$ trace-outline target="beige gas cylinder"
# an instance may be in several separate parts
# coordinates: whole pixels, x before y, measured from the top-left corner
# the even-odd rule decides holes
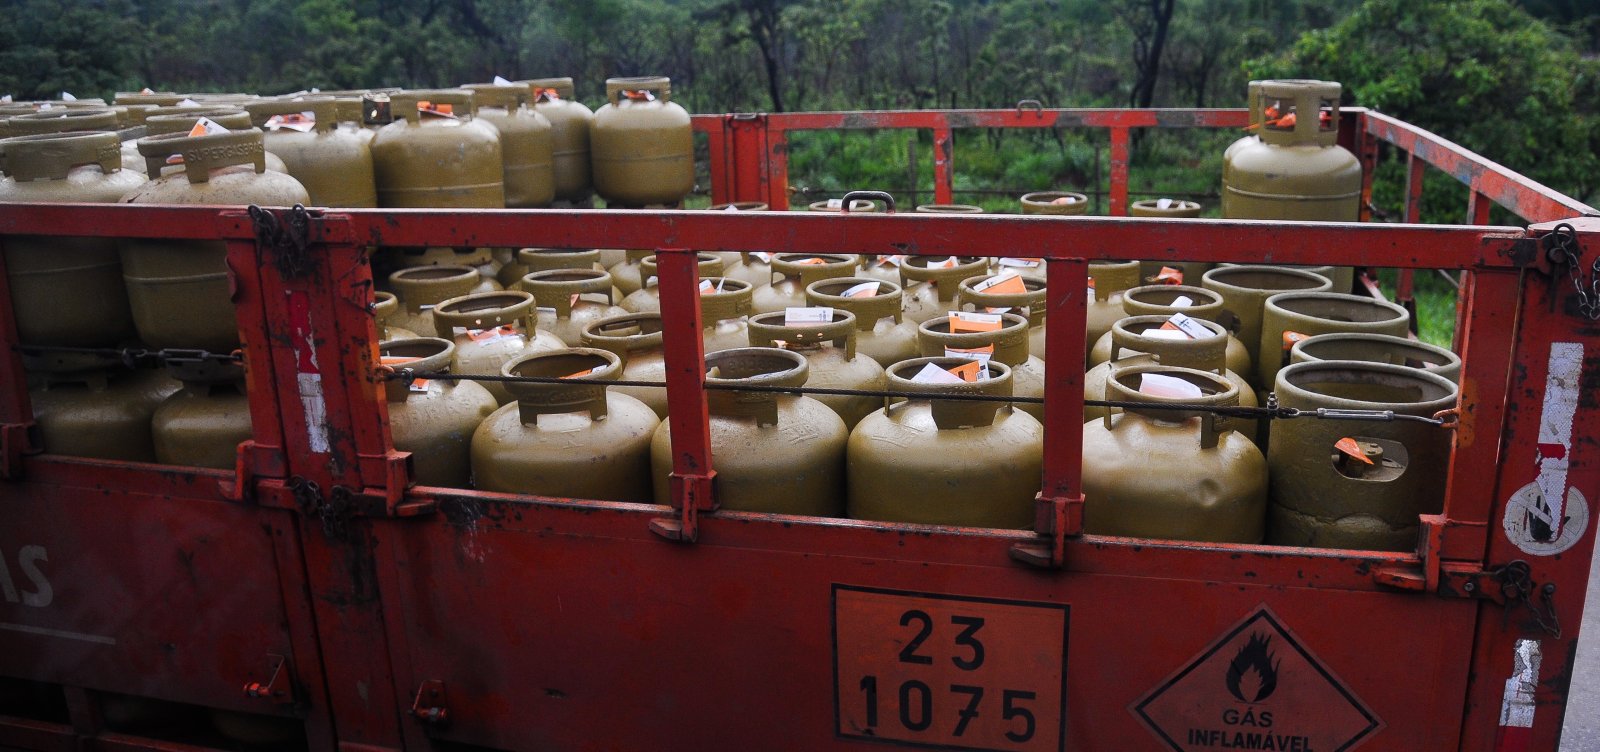
[[[981,214],[985,211],[980,206],[960,204],[939,204],[934,203],[915,206],[915,213],[932,214]]]
[[[609,272],[591,269],[556,269],[529,273],[522,279],[522,289],[534,295],[536,307],[536,325],[539,330],[549,332],[570,347],[580,346],[583,327],[596,320],[624,314],[628,311],[612,304],[613,287]]]
[[[505,202],[506,208],[530,208],[547,207],[554,201],[556,192],[554,168],[554,136],[551,122],[536,110],[525,105],[531,94],[527,87],[519,85],[473,84],[463,87],[474,92],[475,117],[499,129],[503,159]]]
[[[1010,368],[1011,393],[1016,397],[1043,398],[1045,387],[1045,363],[1029,352],[1028,319],[1016,313],[995,314],[1001,319],[999,328],[991,331],[952,331],[953,318],[964,314],[954,313],[947,317],[926,320],[918,326],[919,353],[925,357],[954,357],[1003,363]],[[1042,421],[1044,406],[1040,403],[1017,403],[1018,408]]]
[[[1043,460],[1043,427],[1034,417],[1005,402],[943,400],[918,396],[886,401],[886,406],[865,418],[851,434],[848,449],[849,516],[856,519],[1013,529],[1028,528],[1034,521],[1034,500],[1040,489]],[[969,363],[969,359],[936,357],[907,360],[887,368],[888,390],[910,393],[1011,396],[1011,369],[1002,363],[990,362],[987,378],[961,383],[923,383],[913,379],[929,364],[945,370]]]
[[[1042,191],[1025,194],[1020,199],[1022,213],[1026,215],[1084,215],[1088,213],[1090,204],[1088,197],[1082,193],[1054,191]]]
[[[619,380],[655,382],[662,386],[614,386],[609,388],[615,392],[635,397],[648,406],[662,419],[667,418],[668,406],[665,388],[665,364],[663,350],[662,320],[659,312],[629,313],[592,321],[584,326],[580,346],[606,350],[617,355],[623,361],[623,370]]]
[[[722,510],[834,517],[843,514],[845,497],[845,446],[849,434],[842,419],[831,409],[812,397],[781,393],[708,389],[710,444],[715,477],[713,493]],[[790,387],[806,385],[809,373],[808,361],[799,353],[771,348],[736,348],[706,355],[707,385]],[[673,467],[670,422],[663,422],[652,441],[652,468],[656,504],[671,502],[669,476]]]
[[[827,320],[816,322],[790,322],[783,311],[753,315],[748,318],[749,344],[753,347],[777,347],[802,354],[811,368],[805,386],[834,389],[863,390],[882,390],[885,384],[883,367],[876,361],[858,352],[855,346],[857,327],[854,314],[842,309],[816,308],[811,310],[828,313]],[[847,429],[851,429],[863,418],[882,405],[882,397],[816,394],[811,396],[835,411],[843,420]]]
[[[243,366],[215,361],[178,362],[168,360],[168,374],[182,383],[182,388],[168,396],[156,409],[152,416],[152,434],[156,461],[165,464],[231,470],[236,467],[237,445],[252,438],[252,424]]]
[[[570,77],[525,80],[516,82],[529,87],[533,109],[549,121],[552,129],[556,199],[574,203],[586,201],[592,193],[590,140],[590,130],[594,117],[593,111],[575,98],[573,82]]]
[[[1129,203],[1129,216],[1141,218],[1200,218],[1202,207],[1198,202],[1179,199],[1159,198],[1139,200]],[[1208,262],[1163,259],[1159,260],[1146,260],[1141,262],[1141,281],[1155,283],[1164,267],[1175,269],[1182,275],[1179,283],[1198,285],[1204,273],[1214,266]]]
[[[374,291],[372,309],[379,341],[414,338],[418,336],[415,332],[396,326],[391,326],[389,321],[401,311],[398,299],[393,293],[382,291]],[[431,331],[431,319],[428,331]]]
[[[746,201],[716,204],[708,207],[707,211],[734,212],[761,212],[768,211],[770,207],[764,202]],[[744,279],[745,277],[737,273],[737,267],[743,263],[748,253],[721,251],[710,251],[724,261],[725,271],[728,276]],[[756,283],[758,287],[766,282]]]
[[[645,280],[641,274],[643,260],[655,256],[654,251],[644,250],[625,250],[624,255],[624,261],[608,266],[607,270],[612,276],[614,285],[625,297],[643,288]]]
[[[398,208],[503,208],[505,204],[502,149],[499,131],[491,124],[474,119],[472,91],[458,90],[403,91],[389,97],[395,120],[378,131],[371,143],[380,206]],[[437,109],[448,105],[450,114],[425,113],[418,108],[424,102]]]
[[[1004,269],[999,275],[967,279],[960,282],[958,296],[960,310],[993,313],[1016,313],[1028,318],[1029,352],[1042,360],[1045,356],[1046,336],[1046,283],[1042,278],[1017,275]],[[1018,282],[1007,283],[1005,276],[1018,276]],[[1012,290],[1014,285],[1021,285],[1021,291]]]
[[[1108,332],[1114,322],[1124,318],[1127,314],[1122,302],[1124,291],[1139,286],[1139,261],[1124,262],[1091,262],[1088,266],[1090,289],[1086,316],[1085,362],[1088,366],[1088,354],[1094,343]]]
[[[119,131],[137,124],[124,124],[116,110],[111,108],[73,108],[69,109],[55,109],[14,116],[0,120],[0,133],[7,137],[86,131],[111,132]],[[120,141],[122,169],[144,175],[146,168],[143,157],[139,154],[135,140]],[[0,157],[5,151],[4,144],[0,144]]]
[[[446,300],[474,293],[481,281],[478,271],[472,267],[456,265],[409,267],[389,274],[389,285],[398,299],[399,307],[386,322],[389,326],[416,333],[435,333],[432,312],[434,306]]]
[[[264,145],[268,152],[282,159],[288,172],[306,187],[312,203],[318,206],[346,208],[372,208],[377,206],[376,187],[369,135],[339,128],[334,99],[326,97],[301,100],[265,100],[245,105],[254,125],[265,130]],[[311,123],[304,122],[305,112],[311,112]],[[293,118],[294,122],[284,122],[284,118]]]
[[[916,326],[903,319],[901,288],[896,283],[861,277],[845,277],[814,282],[806,288],[807,306],[829,307],[853,313],[856,324],[856,350],[885,367],[918,356]]]
[[[774,254],[762,252],[747,252],[739,254],[740,263],[733,266],[725,267],[725,276],[750,283],[753,287],[758,289],[771,283],[773,273],[771,263]]]
[[[395,449],[412,453],[413,480],[419,485],[471,488],[471,440],[479,424],[500,406],[494,397],[480,383],[463,380],[419,379],[401,380],[392,379],[384,382],[391,436]],[[387,368],[424,373],[449,372],[456,347],[451,341],[434,337],[389,340],[380,344],[380,363]]]
[[[51,236],[7,236],[3,245],[17,335],[24,344],[82,347],[112,347],[134,335],[133,323],[115,240],[107,238],[82,238]],[[0,181],[0,201],[47,203],[113,203],[145,181],[142,174],[120,169],[121,159],[117,137],[109,132],[39,134],[9,138],[0,142],[5,151],[6,178]]]
[[[100,459],[141,462],[156,462],[152,434],[152,421],[156,408],[180,386],[161,371],[129,368],[113,359],[75,353],[51,353],[42,356],[24,355],[23,360],[28,372],[28,395],[45,453]]]
[[[908,256],[901,260],[899,268],[904,296],[903,310],[905,319],[915,324],[938,317],[958,308],[959,283],[966,279],[987,274],[990,260],[984,257],[954,257]]]
[[[1213,373],[1164,365],[1127,366],[1116,371],[1100,395],[1103,399],[1139,403],[1150,407],[1129,407],[1118,414],[1085,423],[1083,430],[1084,531],[1096,535],[1212,542],[1259,543],[1264,535],[1268,484],[1267,463],[1260,449],[1236,426],[1237,421],[1205,411],[1162,409],[1160,405],[1234,406],[1242,394],[1238,386]],[[1199,396],[1165,396],[1147,386],[1152,376],[1184,382]]]
[[[1268,454],[1271,482],[1267,543],[1278,545],[1409,551],[1417,547],[1419,516],[1441,512],[1453,432],[1437,426],[1409,421],[1299,419],[1275,421],[1270,434]],[[1274,390],[1282,407],[1314,412],[1319,409],[1389,411],[1399,414],[1429,417],[1457,405],[1457,386],[1441,376],[1405,366],[1349,361],[1319,361],[1291,364],[1277,372]]]
[[[232,352],[240,341],[227,265],[227,244],[221,241],[184,241],[160,239],[125,239],[120,242],[120,258],[134,322],[142,342],[153,348],[197,348],[219,353]],[[310,202],[303,185],[287,174],[266,171],[261,132],[251,130],[190,137],[183,134],[145,137],[138,142],[150,174],[158,174],[171,157],[181,157],[185,170],[153,179],[123,196],[122,203],[150,205],[209,205],[287,207]]]
[[[657,258],[653,254],[640,262],[639,273],[644,286],[624,297],[618,306],[628,311],[635,312],[660,311],[661,307],[657,263]],[[710,254],[697,254],[698,262],[697,276],[702,279],[713,278],[722,278],[723,265],[721,259]]]
[[[1332,287],[1330,291],[1349,294],[1353,289],[1354,281],[1354,267],[1325,265],[1316,266],[1294,265],[1266,265],[1273,268],[1295,269],[1309,271],[1324,277],[1332,283]],[[1240,264],[1228,263],[1218,263],[1215,267],[1226,267],[1237,266]]]
[[[748,342],[747,327],[747,316],[753,312],[751,302],[753,290],[746,282],[718,277],[710,279],[711,291],[701,291],[700,302],[703,340],[705,352],[709,353],[723,350],[747,347]]]
[[[1123,293],[1123,306],[1128,316],[1149,316],[1158,315],[1170,317],[1178,313],[1193,318],[1217,322],[1224,312],[1221,295],[1213,291],[1195,286],[1162,284],[1137,287]],[[1243,376],[1253,373],[1254,364],[1246,347],[1230,331],[1226,348],[1227,369]],[[1095,342],[1090,354],[1089,364],[1091,368],[1110,359],[1112,342],[1109,331]]]
[[[148,113],[145,123],[147,136],[190,133],[199,120],[203,117],[230,131],[249,131],[253,129],[249,114],[239,107],[231,106],[198,106],[194,107],[165,108]],[[266,170],[279,173],[287,174],[287,165],[277,156],[268,150],[263,157]],[[146,172],[163,175],[183,171],[181,164],[163,164],[158,173],[146,162]]]
[[[1366,297],[1324,292],[1285,292],[1269,297],[1264,304],[1260,347],[1261,356],[1257,361],[1257,383],[1265,385],[1274,382],[1277,371],[1289,362],[1289,349],[1300,339],[1320,334],[1339,332],[1360,332],[1398,336],[1408,333],[1410,316],[1406,309],[1395,304]]]
[[[505,288],[498,279],[504,265],[494,254],[498,250],[485,247],[469,248],[435,247],[408,247],[404,248],[382,248],[375,259],[389,268],[409,268],[423,266],[467,266],[472,268],[481,276],[472,292],[498,291]]]
[[[602,384],[508,383],[514,401],[499,409],[479,426],[472,442],[474,480],[478,489],[554,497],[648,503],[651,499],[651,444],[661,420],[643,403],[627,394],[612,393]],[[507,376],[616,380],[622,371],[621,360],[613,353],[599,349],[579,348],[564,351],[527,354],[507,362],[501,372]]]
[[[663,77],[609,78],[606,83],[607,103],[595,111],[590,131],[591,166],[595,191],[612,206],[676,205],[694,189],[693,138],[690,115],[671,99],[670,79]]]
[[[1251,113],[1263,112],[1277,117],[1262,116],[1256,133],[1229,147],[1224,158],[1222,216],[1226,218],[1319,221],[1358,221],[1363,168],[1354,154],[1338,144],[1340,83],[1309,80],[1268,80],[1251,82]]]
[[[857,272],[857,276],[875,279],[886,282],[893,283],[898,289],[901,283],[900,264],[904,259],[905,255],[884,254],[886,255],[861,255],[861,269]]]
[[[507,288],[517,286],[525,275],[532,272],[559,269],[591,269],[606,270],[599,262],[600,251],[592,249],[569,249],[521,248],[516,251],[510,262],[501,267],[497,274],[498,281]],[[619,292],[616,297],[619,301],[622,297]]]
[[[524,354],[567,349],[559,338],[534,326],[534,299],[531,293],[520,291],[501,291],[486,293],[475,293],[442,301],[432,311],[435,330],[440,337],[452,340],[456,346],[451,370],[458,374],[499,376],[504,364]],[[511,395],[502,382],[481,382],[500,404],[510,401]]]
[[[1220,266],[1203,275],[1203,287],[1216,293],[1222,298],[1223,308],[1214,320],[1229,330],[1247,348],[1251,363],[1259,363],[1259,350],[1261,339],[1263,308],[1266,299],[1276,294],[1287,291],[1327,291],[1333,285],[1326,277],[1304,270],[1259,266]],[[1266,386],[1255,381],[1257,373],[1254,368],[1243,374],[1258,389]]]
[[[1185,326],[1200,336],[1191,336],[1182,330],[1162,328],[1170,321],[1169,316],[1130,316],[1117,322],[1110,333],[1112,353],[1108,360],[1091,368],[1084,376],[1084,399],[1101,400],[1114,374],[1127,367],[1154,362],[1162,366],[1185,368],[1208,372],[1222,377],[1239,390],[1234,403],[1247,407],[1255,407],[1260,404],[1254,391],[1243,377],[1226,367],[1227,332],[1218,324],[1198,318]],[[1094,420],[1120,411],[1115,408],[1085,406],[1084,420]],[[1237,421],[1235,427],[1253,441],[1258,434],[1255,422]]]
[[[1293,363],[1312,361],[1354,361],[1387,363],[1421,369],[1441,376],[1458,384],[1460,380],[1461,358],[1449,350],[1405,337],[1371,333],[1327,333],[1300,339],[1291,348],[1289,360]]]
[[[854,276],[859,267],[860,260],[856,255],[832,254],[780,253],[772,257],[770,262],[773,278],[770,284],[757,287],[753,295],[754,310],[758,313],[780,312],[789,307],[802,307],[806,305],[806,288],[812,283],[822,280]]]

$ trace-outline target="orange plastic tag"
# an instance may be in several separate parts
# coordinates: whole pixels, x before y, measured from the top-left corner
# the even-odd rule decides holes
[[[828,263],[825,259],[814,257],[798,260],[796,263],[803,265],[822,265]]]
[[[984,369],[984,362],[975,360],[946,370],[959,377],[966,382],[977,382],[982,376],[981,374]]]
[[[504,325],[490,329],[469,329],[466,333],[469,339],[475,342],[489,342],[504,338],[518,336],[515,327],[511,325]]]
[[[949,317],[949,329],[951,333],[985,332],[996,331],[1002,327],[1003,320],[999,314],[984,314],[968,312],[950,312]]]
[[[944,269],[955,268],[959,262],[957,258],[953,256],[942,261],[929,263],[928,268],[933,269]]]
[[[1345,437],[1338,440],[1334,446],[1343,453],[1348,456],[1370,465],[1374,464],[1371,459],[1367,457],[1357,441],[1351,437]]]
[[[906,256],[902,255],[887,255],[877,258],[877,266],[889,266],[898,267]]]
[[[416,361],[421,359],[416,357],[400,356],[380,356],[380,364],[388,366],[399,365]]]
[[[1295,343],[1299,342],[1307,338],[1309,335],[1287,330],[1282,333],[1282,350],[1287,351],[1291,349]]]
[[[580,378],[590,376],[602,367],[597,367],[588,369],[566,375],[566,376],[561,377],[565,379]]]
[[[1015,295],[1027,293],[1026,287],[1021,277],[1013,273],[1005,273],[991,278],[973,286],[973,291],[992,294]]]
[[[559,92],[553,88],[538,88],[534,90],[534,97],[539,100],[548,101],[557,101],[560,99]]]
[[[569,302],[569,307],[575,307],[580,298],[580,293],[574,293],[570,295]]]
[[[654,101],[656,98],[653,93],[647,90],[628,90],[621,93],[628,99],[635,101]]]
[[[436,104],[425,100],[418,102],[418,110],[423,113],[437,116],[454,118],[453,104],[443,103]]]
[[[995,347],[991,344],[985,346],[974,348],[956,348],[946,347],[944,353],[946,357],[958,357],[969,358],[977,360],[986,360],[992,357]]]
[[[1178,285],[1183,284],[1184,280],[1183,272],[1179,269],[1163,266],[1155,277],[1155,281],[1159,284]]]

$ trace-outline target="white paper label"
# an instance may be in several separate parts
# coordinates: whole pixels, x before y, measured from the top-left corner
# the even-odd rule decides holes
[[[999,260],[998,265],[1004,267],[1029,268],[1037,268],[1042,262],[1038,259],[1032,259],[1004,257]]]
[[[1160,198],[1156,204],[1156,209],[1163,210],[1170,208],[1174,202],[1169,198]]]
[[[959,264],[959,260],[953,256],[944,260],[935,262],[930,262],[927,268],[934,269],[945,269],[954,268]]]
[[[503,77],[499,75],[495,75],[493,79],[493,84],[501,86],[512,85],[512,82]]]
[[[992,351],[987,351],[972,349],[954,348],[946,347],[944,351],[944,357],[962,358],[986,363],[992,358]]]
[[[51,104],[47,102],[42,104],[38,109],[41,111],[47,111],[53,109]]]
[[[1139,393],[1161,397],[1183,399],[1197,399],[1203,396],[1200,387],[1180,378],[1154,373],[1146,373],[1141,375]]]
[[[296,115],[275,115],[271,117],[263,124],[268,131],[289,130],[305,133],[312,131],[315,126],[315,116],[313,111],[304,111]]]
[[[999,326],[1003,325],[1003,319],[1001,315],[975,312],[951,312],[950,316],[952,325],[957,321],[976,325],[973,330],[982,331],[990,331]],[[958,328],[953,325],[952,329]]]
[[[965,383],[960,377],[933,363],[928,363],[909,380],[915,383],[948,384],[956,384]]]
[[[899,267],[904,259],[905,255],[888,255],[877,258],[877,264],[881,266],[886,266]]]
[[[10,93],[0,97],[0,103],[13,103],[14,101],[13,97]]]
[[[785,312],[785,326],[800,326],[831,323],[833,319],[834,309],[826,307],[786,307]]]
[[[830,209],[840,209],[843,205],[842,199],[828,199],[826,206]]]
[[[773,254],[765,252],[752,252],[750,255],[765,263],[770,263]]]
[[[59,98],[64,101],[77,101],[77,97],[68,92],[63,91]]]
[[[844,297],[854,298],[863,297],[870,297],[878,294],[881,285],[879,282],[873,281],[855,285],[845,290],[840,294]]]
[[[1170,306],[1176,308],[1182,308],[1191,307],[1193,304],[1193,300],[1189,297],[1185,295],[1180,295],[1171,302]]]
[[[1007,271],[976,284],[972,286],[973,292],[983,292],[1004,282],[1010,279],[1018,277],[1016,273]]]
[[[1193,339],[1190,335],[1180,330],[1172,329],[1153,328],[1143,331],[1140,335],[1150,338],[1166,340],[1178,340],[1187,341]]]
[[[178,103],[178,106],[190,107],[195,106],[199,106],[200,103],[194,100],[189,98],[185,98]]]
[[[1210,336],[1212,332],[1197,320],[1180,313],[1174,313],[1167,321],[1172,324],[1189,337],[1198,339]]]

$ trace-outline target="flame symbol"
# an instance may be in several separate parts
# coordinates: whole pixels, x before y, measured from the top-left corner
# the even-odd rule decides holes
[[[1240,701],[1250,703],[1266,700],[1276,689],[1278,671],[1281,661],[1273,661],[1273,655],[1268,648],[1272,637],[1254,633],[1229,664],[1226,674],[1226,682],[1229,692]]]

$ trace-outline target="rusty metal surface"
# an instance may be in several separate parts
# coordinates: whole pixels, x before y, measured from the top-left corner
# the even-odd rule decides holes
[[[116,645],[0,629],[0,675],[65,684],[71,723],[0,718],[0,747],[71,748],[81,734],[102,749],[194,749],[104,732],[95,716],[92,691],[107,689],[303,719],[312,750],[449,749],[442,740],[505,749],[878,748],[861,735],[948,746],[982,737],[985,749],[1221,749],[1217,734],[1265,732],[1253,710],[1272,709],[1281,743],[1333,750],[1346,735],[1362,749],[1556,749],[1595,524],[1531,531],[1526,488],[1558,471],[1590,511],[1600,490],[1599,330],[1566,312],[1571,282],[1539,272],[1537,248],[1521,228],[1082,218],[593,211],[356,211],[311,215],[303,244],[272,234],[260,246],[249,216],[237,209],[0,205],[0,232],[229,239],[256,430],[233,473],[100,462],[18,453],[15,480],[0,480],[0,556],[24,585],[0,604],[0,622],[118,640]],[[1046,467],[1033,531],[997,531],[715,512],[708,439],[697,430],[673,431],[681,478],[672,508],[409,487],[406,458],[391,449],[375,359],[367,246],[528,245],[548,247],[636,247],[662,250],[662,309],[690,324],[698,307],[690,250],[1007,255],[1048,259],[1052,383],[1046,396]],[[1083,260],[1154,257],[1313,264],[1321,261],[1469,271],[1462,307],[1463,393],[1444,513],[1426,518],[1417,551],[1389,554],[1079,536],[1081,375]],[[711,132],[719,195],[783,186],[785,131],[805,127],[1233,127],[1243,111],[1023,111],[725,116],[728,133]],[[1285,673],[1258,661],[1250,679],[1187,679],[1248,636],[1296,652]],[[1480,199],[1552,211],[1568,205],[1513,173],[1499,187],[1479,177]],[[1048,651],[1004,637],[980,671],[972,641],[1010,634],[1032,613],[1054,629]],[[698,326],[667,330],[667,356],[680,376],[697,375]],[[240,688],[272,684],[269,655],[288,658],[295,704],[266,703]],[[892,638],[901,627],[925,652],[838,647],[864,630]],[[0,430],[21,431],[29,414],[24,389],[0,389]],[[691,378],[674,382],[672,413],[704,416],[705,396]],[[33,570],[45,566],[59,614],[23,603]],[[1516,690],[1519,639],[1539,642],[1525,699]],[[1520,559],[1517,598],[1487,587]],[[0,321],[5,373],[19,374],[9,322]],[[1579,223],[1590,257],[1600,252],[1600,232]]]

